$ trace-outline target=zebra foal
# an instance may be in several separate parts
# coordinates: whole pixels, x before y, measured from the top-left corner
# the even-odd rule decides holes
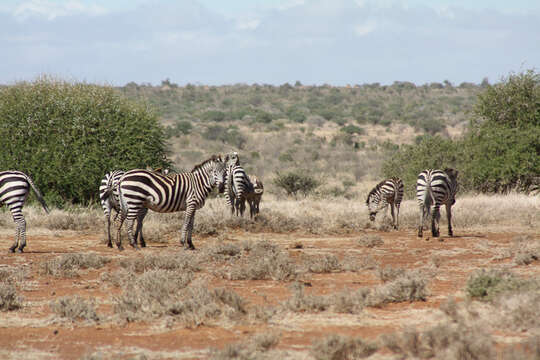
[[[393,228],[398,230],[399,224],[399,211],[401,202],[403,198],[403,183],[401,179],[396,177],[386,179],[377,184],[369,193],[367,197],[366,204],[368,207],[371,222],[375,220],[377,212],[384,209],[387,211],[389,204],[391,211]]]
[[[259,206],[262,196],[264,192],[264,187],[262,182],[259,178],[254,175],[249,175],[248,178],[252,186],[251,191],[246,194],[246,199],[250,207],[250,218],[256,217],[259,213]]]
[[[163,213],[185,211],[185,219],[182,227],[180,244],[190,249],[195,249],[191,239],[194,221],[195,211],[203,207],[208,196],[213,188],[217,187],[222,193],[225,180],[225,164],[220,156],[214,156],[195,166],[191,172],[164,175],[160,173],[142,169],[127,171],[120,179],[117,186],[121,211],[116,242],[118,249],[123,250],[120,232],[123,222],[127,220],[127,229],[131,247],[137,248],[133,233],[133,223],[142,209],[149,209]]]
[[[22,208],[31,188],[34,192],[38,200],[47,214],[49,210],[39,190],[29,176],[19,171],[4,171],[0,173],[0,206],[5,204],[9,208],[16,226],[15,243],[8,249],[14,253],[16,248],[21,254],[26,244],[26,222],[22,212]]]
[[[432,223],[431,229],[433,237],[438,237],[440,234],[439,228],[440,212],[440,206],[444,204],[446,208],[446,212],[448,221],[448,235],[453,236],[451,220],[451,207],[455,202],[455,196],[458,189],[458,185],[457,181],[458,171],[450,168],[442,170],[427,169],[421,172],[418,177],[416,186],[418,203],[420,208],[420,223],[418,229],[418,237],[422,237],[425,219],[429,217],[432,208],[433,206]]]
[[[237,151],[230,154],[227,154],[226,159],[226,172],[225,195],[227,205],[229,206],[232,214],[236,213],[237,216],[244,216],[246,197],[248,193],[253,192],[253,186],[248,177],[240,162]]]

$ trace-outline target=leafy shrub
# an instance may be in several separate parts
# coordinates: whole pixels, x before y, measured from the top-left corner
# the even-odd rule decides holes
[[[321,183],[313,177],[309,175],[300,173],[300,172],[291,171],[287,173],[282,174],[278,172],[276,177],[273,181],[276,186],[285,190],[288,195],[292,195],[296,197],[299,192],[306,196],[316,189]]]
[[[201,119],[205,121],[209,121],[220,122],[226,119],[226,113],[225,113],[221,111],[212,110],[206,112],[202,114]]]
[[[341,128],[340,130],[348,134],[357,134],[362,135],[365,133],[364,129],[355,125],[350,124]]]
[[[494,270],[481,270],[471,275],[467,281],[466,292],[472,298],[487,301],[491,301],[501,294],[511,292],[522,291],[535,285],[533,282],[517,278],[516,276],[509,272]]]
[[[67,82],[44,77],[31,82],[22,82],[0,89],[0,145],[2,152],[0,159],[0,168],[21,170],[32,177],[47,199],[56,198],[75,203],[86,203],[96,198],[96,187],[105,172],[118,168],[125,169],[149,166],[168,167],[170,162],[166,159],[164,131],[158,124],[157,116],[144,104],[136,103],[121,96],[111,87]]]

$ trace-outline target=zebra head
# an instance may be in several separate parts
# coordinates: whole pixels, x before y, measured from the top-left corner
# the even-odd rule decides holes
[[[375,218],[377,213],[380,209],[380,197],[377,192],[378,188],[377,187],[373,189],[372,189],[370,193],[369,193],[366,201],[366,205],[368,206],[370,221],[375,221]]]

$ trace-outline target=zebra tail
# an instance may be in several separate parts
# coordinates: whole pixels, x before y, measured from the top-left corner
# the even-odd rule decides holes
[[[49,213],[50,211],[42,195],[37,187],[32,180],[27,174],[26,176],[27,180],[31,186],[38,200],[41,204],[46,213]]]
[[[434,197],[431,185],[431,177],[429,176],[426,180],[426,194],[424,200],[424,206],[427,211],[428,214],[430,214],[431,206],[435,203],[434,198]]]

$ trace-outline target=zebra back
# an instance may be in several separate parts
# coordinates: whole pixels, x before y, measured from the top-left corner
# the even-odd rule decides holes
[[[455,197],[458,187],[457,181],[458,171],[447,167],[445,170],[435,169],[426,169],[419,174],[417,181],[417,200],[421,206],[428,206],[435,205],[439,206],[443,204],[455,204]]]
[[[4,203],[9,205],[16,201],[20,203],[20,207],[21,209],[28,194],[30,186],[31,187],[44,210],[49,214],[49,210],[41,193],[30,177],[23,172],[14,170],[12,171],[4,171],[0,172],[0,204]]]

